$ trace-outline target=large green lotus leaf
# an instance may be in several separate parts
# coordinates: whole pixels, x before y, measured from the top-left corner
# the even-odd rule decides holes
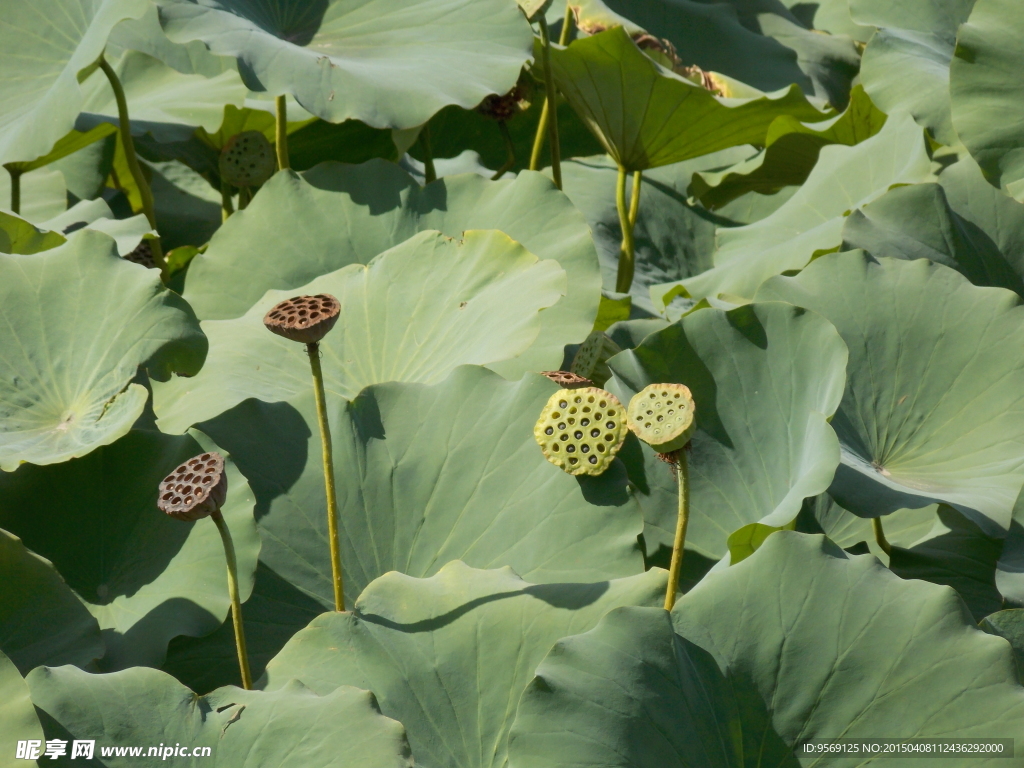
[[[633,575],[644,568],[636,537],[642,531],[642,517],[626,489],[625,474],[617,463],[601,477],[576,479],[547,462],[534,440],[533,427],[541,410],[557,386],[542,376],[528,375],[513,383],[477,366],[457,368],[445,382],[433,385],[391,383],[370,387],[352,402],[328,396],[346,592],[352,601],[369,582],[392,569],[414,576],[429,576],[454,558],[484,569],[508,565],[534,582],[589,581]],[[229,450],[243,473],[252,479],[263,542],[262,561],[290,583],[329,606],[333,604],[320,442],[312,393],[304,393],[285,403],[266,404],[252,399],[202,427]]]
[[[181,135],[180,128],[174,130],[163,125],[201,127],[210,132],[215,132],[221,124],[225,105],[242,106],[248,92],[235,69],[228,69],[210,78],[199,74],[184,74],[152,56],[136,51],[129,51],[112,64],[124,89],[134,133],[150,132],[157,138],[173,138]],[[104,74],[97,71],[82,85],[86,97],[82,107],[83,112],[102,116],[111,121],[118,121],[118,112],[113,92]]]
[[[0,730],[0,765],[9,768],[26,763],[16,758],[18,741],[35,740],[41,743],[44,737],[43,731],[31,699],[28,686],[15,665],[4,653],[0,650],[0,722],[4,723],[4,728]]]
[[[1004,638],[1011,644],[1017,665],[1018,677],[1024,683],[1024,610],[1018,608],[999,611],[988,616],[978,624],[985,631]]]
[[[729,165],[750,155],[751,147],[734,147],[708,156],[649,170],[643,174],[640,204],[634,230],[635,256],[635,275],[630,291],[632,306],[654,316],[659,312],[651,302],[649,289],[651,285],[686,278],[711,268],[716,224],[721,221],[699,206],[689,204],[687,190],[695,171]],[[563,190],[576,208],[587,218],[600,260],[603,283],[609,291],[614,289],[622,236],[615,200],[617,166],[607,155],[576,159],[562,164]]]
[[[1024,201],[1024,134],[1021,130],[1024,117],[1021,112],[1022,84],[1015,74],[1024,64],[1024,16],[1018,6],[1006,0],[977,0],[966,22],[959,29],[954,57],[950,66],[950,92],[954,127],[960,139],[980,166],[987,179],[1019,201]]]
[[[442,179],[423,188],[395,164],[376,160],[355,166],[327,163],[302,175],[278,174],[262,188],[249,207],[231,217],[190,267],[184,295],[202,319],[223,319],[242,316],[269,289],[296,289],[319,276],[353,263],[363,264],[423,230],[435,229],[456,238],[469,229],[499,229],[542,259],[555,259],[567,273],[566,296],[541,314],[541,332],[533,347],[518,361],[519,370],[542,370],[558,366],[564,345],[581,341],[590,331],[597,313],[601,282],[598,261],[586,220],[554,185],[539,174],[524,172],[517,179],[491,182],[473,175]]]
[[[864,51],[861,72],[861,83],[882,111],[907,110],[941,143],[951,145],[958,141],[950,116],[950,62],[953,56],[958,26],[967,19],[975,0],[918,0],[906,3],[893,3],[886,0],[850,0],[850,13],[858,24],[879,27]]]
[[[1008,643],[978,630],[951,589],[896,578],[872,556],[850,556],[823,537],[783,531],[772,535],[752,557],[712,575],[678,601],[671,615],[656,609],[629,607],[614,610],[591,631],[561,640],[544,660],[522,698],[509,743],[510,768],[574,765],[642,768],[778,766],[841,764],[821,757],[798,759],[791,750],[811,738],[844,738],[962,738],[1021,737],[1024,698]],[[973,755],[941,762],[963,768],[1006,763],[1005,759],[984,760]],[[874,759],[871,764],[900,765],[903,760]]]
[[[162,662],[169,640],[179,634],[200,635],[213,631],[229,612],[225,556],[218,530],[210,519],[186,524],[159,512],[156,503],[159,482],[184,460],[218,447],[202,434],[174,436],[137,428],[111,445],[96,449],[87,456],[46,467],[24,466],[12,473],[0,475],[0,526],[19,536],[29,548],[50,560],[100,623],[108,649],[100,667],[111,670],[139,664],[157,666]],[[244,478],[227,459],[228,493],[222,512],[234,539],[242,598],[250,591],[260,544],[252,513],[254,496]]]
[[[0,581],[9,586],[0,595],[0,650],[21,670],[26,672],[41,664],[73,664],[84,666],[104,656],[104,644],[96,621],[50,562],[27,549],[18,537],[0,529]]]
[[[442,107],[452,104],[472,108],[490,93],[504,93],[512,88],[531,52],[532,30],[515,3],[498,0],[325,0],[321,4],[286,0],[256,3],[245,0],[217,0],[200,4],[194,0],[159,0],[161,23],[172,41],[180,43],[201,39],[215,54],[236,56],[247,83],[253,90],[292,94],[306,110],[333,123],[354,117],[374,127],[403,129],[421,125]]]
[[[73,239],[79,231],[86,229],[103,233],[115,239],[118,254],[125,256],[137,247],[142,239],[153,232],[144,214],[139,214],[123,219],[116,218],[109,205],[101,198],[80,201],[59,215],[42,222],[37,222],[39,227],[65,234],[68,239]]]
[[[1007,288],[1024,297],[1024,281],[1019,270],[1020,252],[1004,253],[986,232],[954,211],[942,186],[931,183],[895,187],[880,198],[851,214],[845,222],[842,233],[844,250],[864,249],[877,258],[890,257],[909,259],[926,258],[957,270],[976,285]],[[1017,208],[1024,208],[1004,195],[1005,201]],[[985,184],[996,195],[1002,194]],[[1023,210],[1016,214],[1019,220]]]
[[[685,66],[696,64],[703,69],[721,73],[763,90],[771,91],[797,84],[800,88],[841,105],[847,100],[851,79],[856,73],[859,58],[850,40],[818,34],[802,27],[798,19],[776,3],[718,2],[712,3],[677,0],[573,0],[570,4],[574,10],[577,24],[586,32],[592,33],[620,24],[632,35],[646,32],[671,41]]]
[[[311,389],[305,347],[266,331],[263,315],[275,304],[297,294],[330,293],[339,299],[342,311],[336,327],[320,344],[328,395],[351,399],[370,384],[388,381],[438,382],[460,364],[486,365],[512,359],[527,350],[540,333],[540,311],[556,303],[565,290],[566,273],[552,260],[541,261],[503,233],[493,230],[468,230],[459,241],[435,231],[420,232],[367,264],[354,264],[318,278],[304,286],[288,291],[270,291],[242,317],[230,320],[208,320],[201,323],[211,342],[211,352],[205,368],[195,378],[180,378],[155,386],[154,397],[161,428],[176,433],[225,411],[251,396],[272,403]]]
[[[0,252],[8,254],[16,254],[23,255],[32,254],[51,249],[64,243],[65,239],[61,233],[45,230],[37,227],[28,221],[18,216],[0,211]]]
[[[833,415],[842,395],[847,352],[836,330],[819,316],[782,303],[765,303],[730,310],[701,309],[664,330],[649,336],[634,350],[623,351],[608,362],[617,377],[611,386],[627,398],[650,383],[683,383],[691,389],[696,405],[697,430],[688,449],[691,490],[687,545],[704,555],[717,559],[725,555],[728,535],[754,521],[780,527],[798,516],[803,498],[821,493],[829,486],[839,460],[839,445],[827,419]],[[646,451],[642,467],[630,466],[631,481],[640,495],[645,521],[644,536],[649,555],[659,543],[671,546],[677,515],[674,482],[667,467]],[[644,486],[663,489],[655,494]]]
[[[893,546],[889,561],[890,570],[904,579],[918,579],[952,587],[959,593],[977,621],[1002,608],[1003,600],[996,586],[996,568],[1003,549],[1003,539],[988,536],[977,526],[950,506],[939,505],[935,524],[923,540],[908,548]]]
[[[23,462],[50,464],[81,456],[126,434],[142,411],[147,398],[145,387],[130,382],[141,365],[154,377],[166,379],[173,372],[193,375],[203,364],[207,343],[190,308],[181,298],[163,287],[157,274],[119,258],[113,239],[97,232],[83,231],[61,246],[32,256],[0,255],[0,313],[5,329],[0,338],[0,356],[6,373],[0,381],[0,470],[11,471]]]
[[[559,89],[616,162],[632,172],[670,164],[739,145],[764,143],[770,123],[779,115],[791,115],[805,121],[821,120],[828,116],[812,106],[796,86],[770,95],[753,98],[726,98],[717,96],[654,62],[640,51],[622,27],[616,27],[576,42],[565,48],[554,46],[551,52],[552,69]]]
[[[877,259],[861,251],[824,255],[795,277],[775,277],[758,291],[757,300],[784,300],[819,313],[833,322],[850,351],[846,390],[832,425],[841,440],[843,458],[830,492],[845,509],[870,518],[904,507],[914,508],[937,502],[948,503],[970,517],[990,535],[1001,535],[1009,526],[1013,506],[1024,480],[1024,409],[1024,358],[1012,353],[1024,340],[1019,297],[1004,289],[975,287],[954,270],[923,260]]]
[[[841,244],[843,223],[849,212],[881,196],[894,185],[921,181],[930,173],[930,163],[922,130],[907,113],[891,115],[878,135],[851,147],[836,145],[822,148],[818,161],[804,185],[773,214],[749,226],[720,230],[717,237],[719,247],[714,258],[715,268],[694,278],[652,287],[652,298],[657,306],[682,292],[696,299],[723,294],[750,298],[764,280],[787,271],[802,268],[818,253],[833,250]]]
[[[875,30],[871,27],[860,25],[853,21],[848,0],[821,0],[820,2],[808,3],[803,0],[781,0],[784,5],[809,28],[826,32],[833,35],[846,35],[858,42],[867,43]]]
[[[63,174],[52,166],[46,166],[24,174],[20,179],[20,210],[18,215],[37,222],[58,215],[67,208],[67,187]],[[0,209],[12,213],[11,196],[11,179],[6,170],[0,169]]]
[[[160,751],[163,760],[172,755],[173,765],[194,764],[231,767],[302,765],[311,768],[324,768],[341,764],[371,768],[410,768],[413,764],[403,726],[392,719],[382,716],[372,693],[345,685],[322,697],[293,680],[274,692],[250,691],[228,686],[201,697],[163,672],[139,667],[107,675],[93,675],[71,667],[40,667],[27,677],[34,704],[47,716],[49,737],[97,741],[96,757],[103,747],[131,747],[163,745],[185,751],[190,758],[196,748],[211,750],[195,760]],[[113,766],[138,765],[138,757],[103,757],[103,764]]]
[[[855,145],[878,133],[885,123],[886,115],[877,109],[859,84],[852,90],[849,105],[841,115],[821,123],[803,123],[790,116],[777,117],[770,125],[762,152],[725,171],[696,173],[689,191],[707,208],[716,209],[746,193],[774,194],[786,186],[804,184],[815,165],[822,147],[831,144]]]
[[[141,16],[149,4],[145,0],[42,0],[29,3],[16,2],[5,3],[0,13],[0,69],[4,74],[0,92],[0,162],[31,161],[50,152],[51,148],[73,128],[84,99],[79,79],[89,74],[103,52],[106,41],[113,27],[122,20]]]
[[[551,645],[562,636],[588,630],[610,609],[623,605],[656,605],[663,597],[665,574],[659,569],[625,579],[586,584],[531,584],[519,578],[510,568],[484,572],[453,561],[430,579],[417,579],[398,573],[386,574],[365,589],[352,613],[322,614],[294,638],[267,667],[266,688],[273,691],[294,677],[322,695],[347,684],[374,691],[384,714],[405,724],[417,764],[430,768],[498,768],[505,765],[507,737],[521,693]]]
[[[797,521],[796,530],[806,533],[823,533],[836,544],[850,552],[866,543],[869,550],[885,564],[889,563],[889,557],[877,544],[870,520],[857,516],[841,507],[827,493],[806,499]],[[937,524],[937,504],[917,509],[902,509],[888,515],[884,518],[884,534],[891,546],[909,549],[926,538],[934,531],[943,532]]]

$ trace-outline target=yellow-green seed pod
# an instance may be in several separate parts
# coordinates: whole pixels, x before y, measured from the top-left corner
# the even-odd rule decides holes
[[[620,347],[609,337],[601,331],[594,331],[589,335],[576,352],[570,368],[571,372],[591,380],[599,386],[603,385],[612,374],[606,363],[609,358],[621,351]]]
[[[233,136],[223,147],[219,160],[219,172],[222,178],[235,187],[253,187],[263,185],[276,171],[276,158],[274,147],[260,131],[246,131]]]
[[[534,435],[547,460],[571,475],[599,475],[606,471],[623,444],[627,431],[625,410],[616,397],[596,386],[571,390],[563,388],[552,395],[545,406],[534,428]]]
[[[694,415],[695,406],[690,390],[682,384],[653,384],[646,387],[631,399],[627,412],[630,430],[659,453],[666,454],[682,449],[690,439],[696,427]]]

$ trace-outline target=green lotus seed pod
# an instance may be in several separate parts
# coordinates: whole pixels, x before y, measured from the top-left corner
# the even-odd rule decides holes
[[[586,339],[579,348],[570,367],[570,371],[590,380],[599,386],[603,385],[612,374],[606,363],[609,358],[621,351],[620,347],[609,337],[601,331],[594,331]]]
[[[690,439],[696,427],[694,415],[695,406],[690,390],[682,384],[653,384],[646,387],[632,398],[627,410],[629,427],[637,436],[659,453],[668,454],[683,448]]]
[[[600,475],[608,468],[623,444],[627,430],[625,410],[615,396],[595,387],[576,389],[560,389],[549,398],[534,429],[534,435],[547,460],[571,475]]]
[[[239,188],[259,186],[266,182],[276,170],[276,155],[273,147],[264,134],[258,131],[245,131],[234,136],[226,143],[221,152],[219,162],[219,171],[222,178],[232,185]]]

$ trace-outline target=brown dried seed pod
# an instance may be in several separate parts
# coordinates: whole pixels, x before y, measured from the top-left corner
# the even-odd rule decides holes
[[[137,247],[123,257],[126,260],[143,266],[147,268],[155,268],[156,266],[153,256],[153,252],[150,240],[144,238]]]
[[[271,332],[297,342],[309,344],[318,342],[335,326],[340,314],[340,301],[330,294],[318,294],[314,296],[298,296],[278,303],[268,311],[264,318],[264,324]]]
[[[577,374],[569,371],[559,371],[541,371],[540,375],[547,377],[564,389],[574,389],[594,386],[592,381]]]
[[[194,457],[181,464],[160,483],[157,504],[159,509],[175,519],[187,522],[195,521],[208,516],[220,509],[226,499],[227,483],[223,457],[219,453],[209,452]]]

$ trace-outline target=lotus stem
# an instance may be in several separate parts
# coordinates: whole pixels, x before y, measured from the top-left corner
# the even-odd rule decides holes
[[[542,61],[546,90],[546,101],[549,106],[547,123],[550,148],[552,176],[557,189],[562,190],[562,179],[560,165],[560,151],[557,115],[557,98],[550,58],[550,39],[546,20],[543,13],[539,17],[539,23],[542,41]]]
[[[429,122],[424,125],[419,137],[420,142],[424,155],[424,175],[426,185],[437,179],[433,158]]]
[[[226,221],[234,212],[234,207],[232,202],[231,189],[230,185],[222,179],[221,184],[222,218],[222,222]]]
[[[247,651],[238,585],[236,557],[230,532],[219,509],[211,514],[220,534],[224,547],[227,565],[228,583],[234,632],[243,688],[247,690],[252,690],[252,680]]]
[[[317,414],[321,436],[328,520],[329,543],[332,567],[335,610],[341,612],[345,611],[342,567],[339,540],[337,499],[334,478],[332,442],[326,410],[323,377],[319,355],[319,342],[306,344],[312,371]]]
[[[888,557],[891,553],[891,545],[887,540],[884,532],[882,522],[880,517],[872,518],[872,527],[875,538],[878,545]]]
[[[10,203],[12,212],[16,214],[20,214],[21,200],[21,186],[20,182],[22,171],[16,169],[8,165],[5,167],[9,174],[10,178]]]
[[[244,210],[252,200],[252,192],[250,187],[241,187],[239,191],[239,202],[238,206],[239,210]]]
[[[99,65],[109,81],[114,94],[118,110],[120,136],[125,154],[127,165],[140,194],[143,210],[152,230],[157,229],[154,200],[151,188],[142,170],[135,150],[125,93],[115,72],[102,54],[99,60]],[[150,241],[154,262],[162,273],[166,273],[166,262],[163,254],[161,242],[158,236]]]
[[[687,458],[685,449],[680,449],[675,452],[676,464],[676,473],[678,484],[678,514],[664,607],[668,611],[672,610],[675,603],[684,552],[684,547],[689,511],[689,483]]]
[[[635,205],[628,210],[626,204],[626,186],[627,172],[624,166],[619,165],[616,190],[616,203],[622,235],[622,240],[619,255],[616,284],[616,291],[620,293],[629,293],[632,284],[634,275],[634,253],[633,224],[631,220],[632,208],[638,207],[640,185],[634,181],[632,201]]]
[[[635,171],[633,177],[633,184],[631,194],[629,213],[629,224],[632,232],[635,226],[638,216],[640,197],[642,182],[642,171]]]
[[[506,146],[507,152],[507,160],[495,173],[490,180],[497,180],[514,167],[516,159],[515,150],[506,122],[501,120],[498,125]]]
[[[275,101],[276,123],[275,144],[279,171],[290,168],[289,154],[287,132],[287,107],[286,96],[283,94],[277,96]]]
[[[532,149],[529,170],[539,170],[540,157],[544,142],[544,138],[548,130],[550,103],[545,95],[542,105],[534,142]],[[571,5],[567,1],[565,14],[559,40],[559,45],[566,46],[572,23],[572,12]]]

